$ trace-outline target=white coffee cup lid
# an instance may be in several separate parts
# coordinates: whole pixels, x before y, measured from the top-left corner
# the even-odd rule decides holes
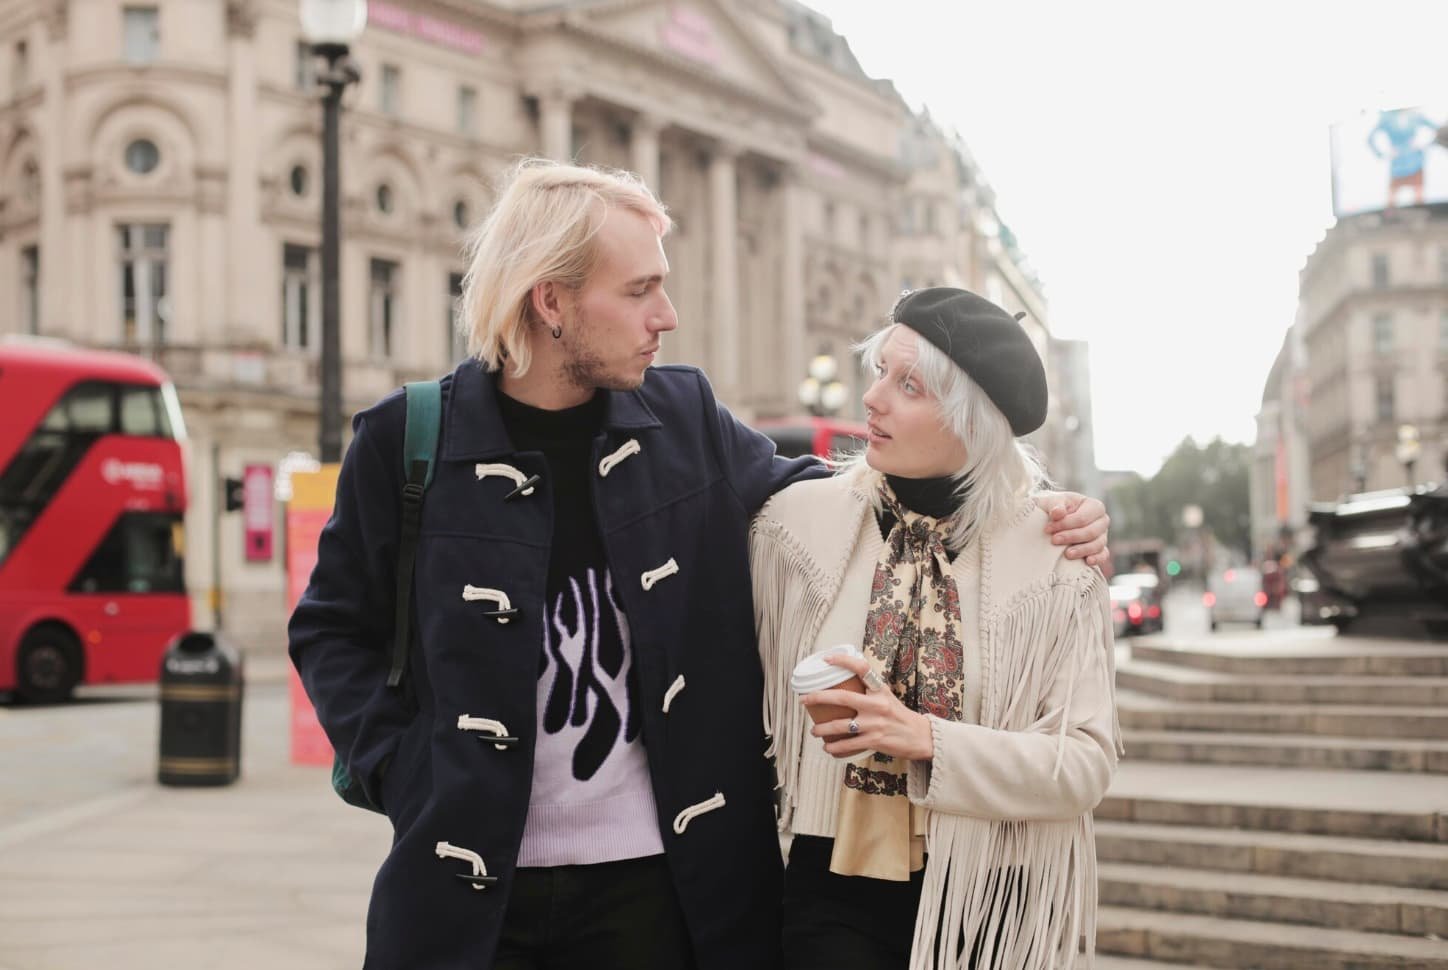
[[[791,688],[798,694],[807,694],[837,686],[855,676],[849,669],[832,665],[825,662],[826,657],[843,655],[863,658],[863,653],[852,644],[839,644],[820,651],[801,660],[791,673]]]

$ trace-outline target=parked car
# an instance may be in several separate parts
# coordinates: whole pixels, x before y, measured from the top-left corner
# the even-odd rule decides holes
[[[1262,573],[1257,568],[1241,566],[1214,573],[1209,577],[1207,590],[1203,595],[1203,602],[1207,609],[1211,631],[1216,631],[1221,623],[1250,623],[1261,629],[1268,596],[1263,587]]]
[[[1154,572],[1140,571],[1117,574],[1111,578],[1109,588],[1116,637],[1157,632],[1164,628],[1161,583]]]
[[[1310,506],[1308,521],[1314,535],[1300,562],[1305,569],[1296,582],[1304,623],[1331,623],[1341,631],[1364,635],[1448,638],[1448,483],[1351,495],[1341,501]]]

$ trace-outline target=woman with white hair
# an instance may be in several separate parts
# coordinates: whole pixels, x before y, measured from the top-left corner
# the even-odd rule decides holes
[[[940,286],[907,294],[861,349],[876,378],[863,397],[869,423],[868,447],[833,478],[797,483],[770,500],[754,521],[750,540],[756,622],[767,679],[765,715],[778,770],[781,830],[792,836],[784,902],[784,964],[791,968],[1047,968],[1076,966],[1083,939],[1088,966],[1095,947],[1096,869],[1091,813],[1114,775],[1119,749],[1109,599],[1102,574],[1051,543],[1033,495],[1045,484],[1042,467],[1020,439],[1044,422],[1048,392],[1042,363],[1016,318],[974,293]],[[857,645],[864,656],[839,650],[801,665],[835,681],[856,675],[864,691],[812,688],[806,675],[790,680],[800,661],[841,644]]]

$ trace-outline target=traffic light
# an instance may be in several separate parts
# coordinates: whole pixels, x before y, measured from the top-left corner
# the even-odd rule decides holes
[[[224,507],[225,511],[229,512],[241,509],[244,503],[244,490],[243,479],[226,477],[223,479]]]
[[[1167,561],[1166,568],[1166,572],[1169,577],[1174,577],[1180,574],[1182,568],[1180,562],[1174,559]]]

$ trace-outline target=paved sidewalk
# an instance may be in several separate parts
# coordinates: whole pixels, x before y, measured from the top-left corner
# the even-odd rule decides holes
[[[148,750],[129,756],[128,782],[105,794],[0,827],[0,970],[356,970],[362,962],[366,905],[372,878],[389,845],[391,833],[385,818],[344,806],[330,791],[327,768],[288,765],[286,665],[281,657],[248,660],[242,779],[223,788],[166,788],[154,782],[154,733],[143,740]]]

